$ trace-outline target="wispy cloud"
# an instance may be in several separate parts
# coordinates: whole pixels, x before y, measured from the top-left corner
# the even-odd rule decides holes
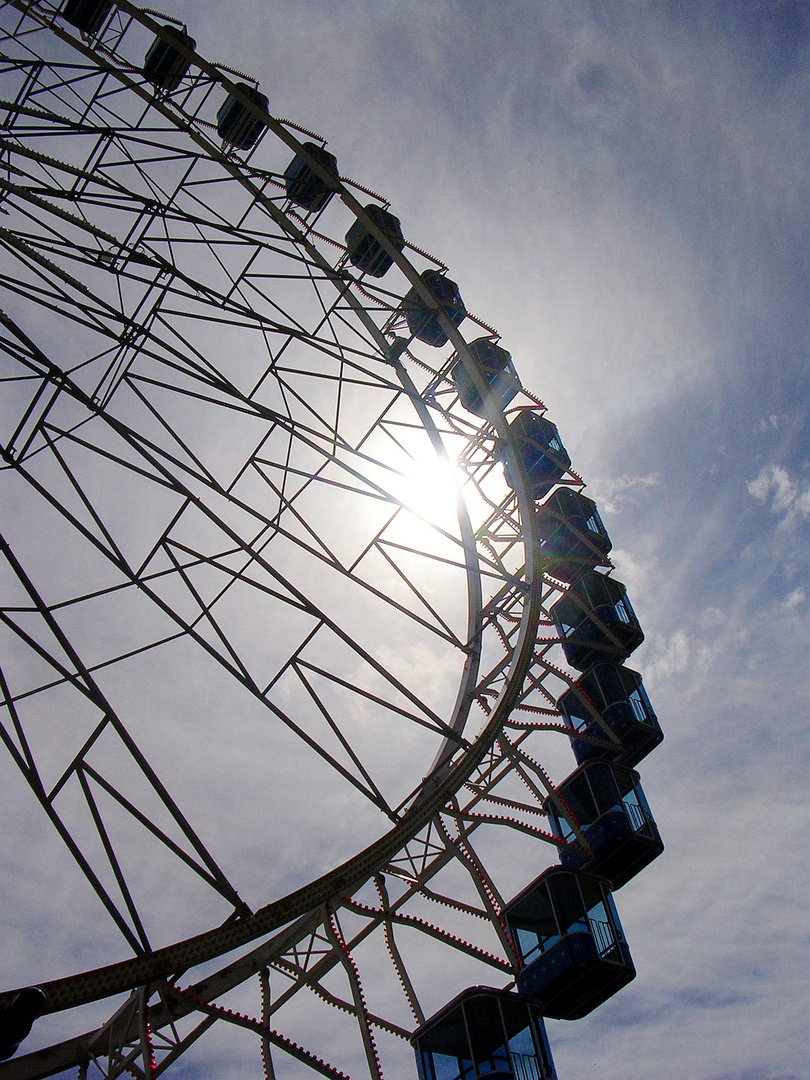
[[[640,476],[630,476],[626,473],[617,478],[600,480],[594,486],[594,496],[598,500],[600,508],[609,514],[615,512],[620,505],[634,498],[639,492],[659,484],[660,478],[658,472],[651,472],[646,475]]]
[[[762,468],[756,478],[747,484],[748,491],[755,499],[764,504],[770,502],[771,513],[782,516],[778,528],[786,529],[792,527],[799,519],[810,520],[810,481],[803,486],[800,481],[795,480],[784,466],[771,465]]]
[[[782,602],[782,607],[788,611],[793,610],[803,603],[806,598],[805,592],[803,588],[799,587],[792,591]]]

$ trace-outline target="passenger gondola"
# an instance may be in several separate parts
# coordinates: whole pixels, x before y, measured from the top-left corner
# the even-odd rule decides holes
[[[619,889],[663,852],[664,846],[641,785],[638,772],[621,765],[596,761],[580,766],[558,785],[557,793],[576,820],[591,851],[562,849],[559,863],[571,869],[584,868],[609,880],[612,890]],[[576,840],[575,834],[556,797],[550,795],[543,804],[554,834],[564,840]]]
[[[401,308],[411,334],[418,339],[431,346],[440,347],[447,343],[448,337],[440,323],[436,309],[427,304],[416,287],[412,287],[402,300]],[[443,313],[453,326],[459,326],[467,316],[457,283],[439,271],[429,269],[421,273],[421,278]]]
[[[334,194],[339,176],[336,157],[322,146],[312,142],[303,142],[303,147],[307,152],[326,172],[335,183],[330,183],[318,174],[304,155],[297,154],[284,171],[285,192],[291,201],[308,212],[317,212],[323,209]]]
[[[420,1027],[411,1038],[416,1054],[419,1080],[557,1080],[541,1011],[535,1003],[509,991],[475,986],[464,991]]]
[[[67,0],[60,12],[66,20],[83,33],[89,36],[97,35],[103,26],[113,6],[111,0]]]
[[[582,672],[600,660],[622,661],[644,641],[644,634],[627,597],[625,585],[616,579],[592,570],[584,574],[551,609],[551,616],[562,639],[562,645],[568,664]]]
[[[176,90],[180,85],[190,66],[190,60],[175,46],[180,43],[192,52],[196,47],[196,42],[184,29],[167,24],[162,27],[164,33],[173,41],[168,41],[162,36],[156,36],[146,55],[144,63],[144,75],[157,87],[170,92]]]
[[[547,1017],[571,1020],[587,1015],[635,977],[635,971],[607,881],[594,875],[553,865],[504,908],[504,915],[523,965],[516,982],[519,992],[537,1001]]]
[[[229,94],[217,113],[217,132],[223,142],[241,150],[248,150],[256,144],[265,128],[263,121],[255,115],[253,110],[234,94]],[[263,112],[268,112],[269,99],[255,87],[240,81],[236,86],[238,90]]]
[[[394,259],[363,222],[357,219],[346,234],[345,239],[349,260],[354,266],[363,272],[377,278],[383,277],[393,264]],[[373,202],[365,207],[366,214],[394,248],[398,251],[404,250],[405,242],[399,218]]]
[[[522,410],[509,426],[510,440],[523,463],[528,476],[531,497],[536,501],[543,499],[563,477],[571,465],[570,458],[561,440],[556,425],[539,413],[532,410]],[[514,490],[515,478],[512,463],[504,448],[501,453],[506,481]]]
[[[565,723],[572,731],[571,744],[576,759],[579,764],[592,760],[620,761],[631,767],[636,765],[663,741],[664,736],[639,673],[614,663],[602,662],[590,667],[556,702]]]
[[[489,386],[493,399],[501,409],[510,403],[520,390],[521,385],[509,352],[487,337],[482,337],[469,343],[468,348],[481,376]],[[463,407],[473,414],[483,417],[487,415],[486,406],[464,362],[460,358],[452,368],[451,375]]]
[[[598,565],[605,565],[612,545],[594,501],[571,487],[559,487],[537,510],[538,529],[541,539],[541,553],[544,559],[544,570],[552,576],[570,584],[576,581],[582,574]]]

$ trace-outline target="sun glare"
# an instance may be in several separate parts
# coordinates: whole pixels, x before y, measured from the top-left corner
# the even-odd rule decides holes
[[[415,537],[424,535],[426,529],[443,531],[458,536],[457,509],[463,476],[455,464],[438,458],[429,448],[424,453],[403,458],[397,465],[397,473],[390,483],[391,494],[401,503],[403,510],[399,513],[398,527]]]

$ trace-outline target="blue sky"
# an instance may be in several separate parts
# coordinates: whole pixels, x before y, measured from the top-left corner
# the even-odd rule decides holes
[[[807,956],[808,705],[810,470],[808,395],[808,105],[810,101],[810,10],[804,3],[632,2],[501,0],[324,3],[306,0],[199,5],[187,0],[170,8],[185,17],[203,55],[255,73],[275,112],[326,135],[343,173],[388,196],[410,240],[445,260],[469,308],[499,329],[526,386],[543,398],[612,535],[617,566],[648,637],[631,664],[641,670],[667,737],[640,772],[668,850],[616,898],[638,970],[637,980],[590,1018],[548,1026],[560,1080],[597,1076],[602,1080],[796,1080],[806,1074]]]

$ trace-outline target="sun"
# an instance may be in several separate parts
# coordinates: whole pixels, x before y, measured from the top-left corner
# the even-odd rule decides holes
[[[459,536],[459,511],[464,505],[462,487],[465,477],[457,463],[448,458],[438,456],[432,446],[423,444],[416,449],[403,452],[395,463],[388,484],[389,490],[398,507],[396,524],[397,532],[416,546],[430,550],[433,545],[428,538],[432,534],[434,544],[440,544],[444,538]]]

